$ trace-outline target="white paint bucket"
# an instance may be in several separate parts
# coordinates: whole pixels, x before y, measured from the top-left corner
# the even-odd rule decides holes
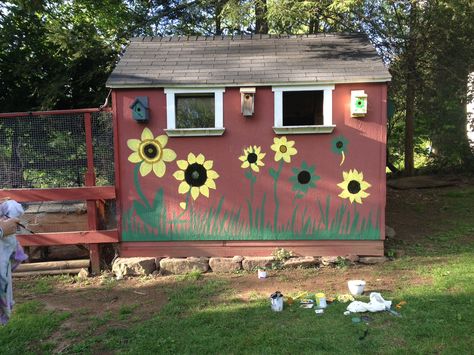
[[[258,270],[258,278],[261,279],[265,279],[267,276],[267,274],[265,270]]]
[[[348,283],[348,287],[350,292],[353,296],[357,296],[362,295],[363,292],[366,284],[367,283],[363,280],[349,280]]]

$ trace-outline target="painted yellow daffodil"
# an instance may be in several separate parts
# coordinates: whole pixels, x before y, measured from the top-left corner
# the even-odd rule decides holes
[[[144,176],[148,175],[153,169],[153,171],[157,177],[163,177],[166,171],[166,167],[165,163],[174,161],[176,158],[176,153],[171,149],[165,147],[168,141],[168,137],[165,135],[160,135],[155,138],[149,128],[144,128],[141,135],[141,139],[128,139],[127,142],[128,147],[134,152],[129,155],[128,160],[132,163],[141,163],[140,168],[140,174]]]
[[[253,171],[258,172],[259,172],[260,168],[258,167],[264,166],[263,159],[265,157],[266,153],[261,153],[261,147],[253,146],[254,147],[250,146],[245,149],[244,150],[244,154],[238,158],[238,159],[244,163],[241,164],[241,168],[248,168],[250,167]]]
[[[372,186],[368,182],[364,181],[363,174],[361,171],[360,173],[355,169],[353,170],[349,170],[349,172],[343,172],[343,181],[337,185],[343,190],[339,195],[339,197],[344,198],[348,198],[351,203],[356,202],[362,205],[362,198],[367,198],[370,194],[365,191],[367,189]]]
[[[294,147],[295,141],[288,141],[286,137],[282,136],[281,138],[275,137],[274,140],[274,144],[270,146],[272,150],[275,151],[275,158],[274,156],[275,161],[280,161],[282,158],[285,162],[290,163],[291,161],[291,156],[297,154],[297,150]]]
[[[203,153],[196,156],[192,153],[188,153],[187,160],[178,160],[177,164],[180,170],[178,170],[172,175],[179,181],[181,182],[177,191],[181,194],[185,194],[190,191],[191,195],[194,200],[201,194],[209,198],[209,189],[216,189],[216,185],[214,180],[220,176],[213,170],[211,170],[213,166],[213,160],[205,160]]]

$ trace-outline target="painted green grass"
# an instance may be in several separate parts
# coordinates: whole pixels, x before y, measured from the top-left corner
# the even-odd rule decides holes
[[[189,210],[181,216],[173,216],[170,220],[167,216],[167,211],[164,201],[163,190],[159,189],[152,204],[145,204],[135,201],[132,208],[124,214],[122,236],[124,241],[158,241],[213,240],[355,240],[380,240],[379,211],[374,217],[371,212],[368,217],[361,218],[356,205],[351,206],[344,202],[338,207],[334,216],[330,216],[331,201],[329,195],[323,205],[318,199],[319,220],[315,219],[308,212],[307,208],[301,209],[296,205],[290,221],[278,225],[276,232],[266,217],[266,193],[262,198],[260,203],[254,209],[248,207],[249,216],[248,221],[243,220],[241,208],[228,211],[223,211],[224,197],[220,199],[217,206],[204,210],[195,209],[193,204],[189,205]]]
[[[0,352],[5,355],[10,354],[32,354],[51,353],[55,345],[47,341],[48,336],[58,329],[61,323],[71,315],[68,313],[59,313],[50,311],[46,311],[44,305],[38,301],[29,301],[16,306],[14,315],[6,326],[0,328]]]

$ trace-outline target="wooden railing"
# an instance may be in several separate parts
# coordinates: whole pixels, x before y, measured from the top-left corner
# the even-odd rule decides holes
[[[0,118],[29,117],[51,115],[83,114],[84,120],[87,162],[87,168],[84,187],[58,188],[50,188],[4,189],[0,190],[0,199],[9,198],[21,202],[71,201],[85,200],[87,204],[87,212],[88,230],[80,231],[26,234],[18,235],[18,239],[23,246],[45,246],[79,244],[87,244],[89,249],[92,273],[98,273],[100,269],[99,243],[115,243],[119,241],[119,235],[117,229],[105,230],[98,230],[97,203],[116,198],[115,186],[96,186],[96,180],[94,162],[92,121],[91,114],[97,112],[109,110],[89,109],[81,109],[77,110],[65,110],[51,111],[6,113],[0,114]]]

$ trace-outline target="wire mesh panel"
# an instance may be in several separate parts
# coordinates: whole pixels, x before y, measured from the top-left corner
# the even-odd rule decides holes
[[[0,188],[43,188],[84,186],[87,164],[84,113],[70,113],[62,114],[31,115],[0,118]],[[99,167],[97,175],[101,177],[99,181],[102,185],[113,184],[113,135],[111,119],[111,113],[93,113],[93,131],[98,135],[94,140],[94,159]]]

